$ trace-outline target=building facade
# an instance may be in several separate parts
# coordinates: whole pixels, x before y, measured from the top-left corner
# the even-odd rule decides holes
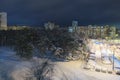
[[[78,25],[78,21],[72,21],[72,26],[75,32],[77,29]]]
[[[7,30],[7,13],[3,12],[1,12],[0,15],[0,30]]]
[[[47,22],[49,23],[45,23],[44,26],[46,30],[49,30],[47,29],[52,30],[56,28],[59,28],[59,25],[53,24],[55,23]]]

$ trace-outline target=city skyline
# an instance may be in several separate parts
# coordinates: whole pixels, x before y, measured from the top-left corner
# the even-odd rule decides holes
[[[1,0],[0,3],[0,12],[7,12],[8,14],[8,25],[20,25],[37,26],[41,26],[45,23],[49,21],[54,22],[59,25],[64,26],[69,26],[73,20],[79,21],[79,25],[111,25],[111,24],[115,25],[119,25],[120,17],[120,8],[119,10],[120,4],[119,6],[120,1],[118,0],[73,0],[75,1],[67,0],[54,0],[50,1],[46,0]]]

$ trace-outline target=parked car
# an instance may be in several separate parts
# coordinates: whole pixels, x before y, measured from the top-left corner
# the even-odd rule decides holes
[[[116,74],[120,75],[120,67],[115,67],[114,69],[116,73]]]
[[[109,58],[108,56],[104,56],[102,59],[102,62],[105,64],[112,64],[112,63]]]

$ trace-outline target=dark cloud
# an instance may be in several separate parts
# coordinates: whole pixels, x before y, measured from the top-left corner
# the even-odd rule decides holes
[[[71,25],[71,21],[74,20],[79,20],[79,24],[81,25],[98,24],[119,24],[120,20],[120,0],[0,0],[0,11],[4,11],[8,13],[8,21],[9,25],[21,25],[43,25],[41,24],[48,21],[52,21],[62,25],[68,24]]]

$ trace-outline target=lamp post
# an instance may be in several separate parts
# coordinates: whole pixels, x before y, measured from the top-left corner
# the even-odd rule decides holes
[[[114,60],[115,52],[115,48],[116,46],[114,44],[113,49],[113,67],[112,68],[114,72]],[[119,35],[117,34],[116,33],[114,38],[117,39],[115,38]],[[116,43],[116,42],[115,41],[115,43]]]
[[[114,72],[114,49],[113,52],[113,62],[112,69]]]
[[[114,62],[115,50],[115,45],[113,45],[113,60],[112,69],[114,72]]]

